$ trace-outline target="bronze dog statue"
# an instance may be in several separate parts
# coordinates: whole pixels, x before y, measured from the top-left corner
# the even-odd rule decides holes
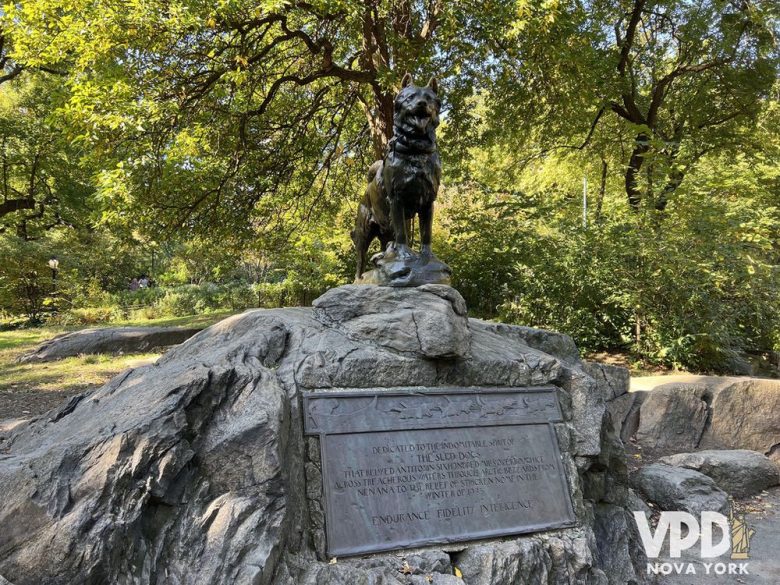
[[[396,286],[412,286],[426,282],[448,282],[449,269],[434,257],[431,250],[431,238],[434,204],[441,179],[441,164],[436,145],[435,130],[439,123],[440,100],[438,96],[438,82],[433,77],[425,87],[415,86],[408,72],[402,80],[402,88],[396,97],[394,107],[394,137],[390,140],[384,159],[371,165],[368,172],[368,183],[363,200],[359,207],[355,228],[351,235],[357,251],[356,281],[368,282],[364,276],[367,251],[372,241],[378,237],[384,251],[373,259],[379,268],[385,267],[385,276],[372,279],[375,283]],[[419,256],[409,248],[409,230],[415,215],[419,217],[421,249]],[[409,273],[427,266],[428,275],[422,278]],[[446,275],[431,273],[431,268]]]

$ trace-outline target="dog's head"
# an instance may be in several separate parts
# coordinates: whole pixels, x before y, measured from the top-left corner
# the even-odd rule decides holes
[[[434,131],[439,123],[439,114],[441,106],[441,102],[438,96],[438,81],[433,77],[425,87],[415,86],[411,76],[408,72],[402,79],[402,88],[396,97],[394,107],[394,123],[397,134],[399,129],[406,135],[415,138],[427,136],[432,140]]]

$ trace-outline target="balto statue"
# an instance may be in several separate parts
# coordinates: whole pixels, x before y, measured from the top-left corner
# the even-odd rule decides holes
[[[397,286],[415,286],[420,284],[449,282],[449,268],[434,257],[431,248],[431,238],[434,204],[441,179],[441,165],[436,145],[435,130],[439,123],[440,102],[437,80],[433,77],[424,88],[413,85],[411,76],[407,73],[402,79],[402,88],[396,97],[394,105],[394,135],[388,145],[385,158],[371,165],[368,172],[368,185],[358,211],[356,224],[352,237],[357,253],[356,281]],[[370,244],[375,238],[379,239],[384,252],[372,258],[377,267],[366,279],[366,257]],[[415,215],[419,217],[419,229],[421,248],[419,255],[409,248],[409,232]]]

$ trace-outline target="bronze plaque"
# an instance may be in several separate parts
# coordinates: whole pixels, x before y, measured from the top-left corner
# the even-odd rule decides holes
[[[328,551],[333,557],[538,531],[572,525],[575,520],[553,425],[561,417],[554,387],[489,389],[453,388],[314,392],[304,395],[305,429],[308,434],[320,434]]]

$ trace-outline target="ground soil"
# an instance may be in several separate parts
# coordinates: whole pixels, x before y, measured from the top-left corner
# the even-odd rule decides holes
[[[14,392],[0,391],[0,421],[8,419],[31,418],[42,414],[52,409],[71,397],[92,388],[88,387],[79,390],[63,391],[32,391]]]

